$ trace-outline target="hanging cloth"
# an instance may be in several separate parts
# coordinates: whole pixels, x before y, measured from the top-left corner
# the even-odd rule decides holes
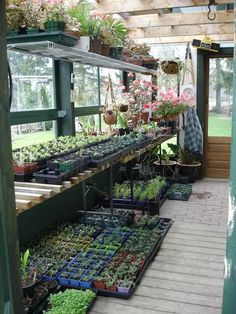
[[[184,131],[185,131],[184,145],[185,149],[186,149],[193,153],[202,155],[203,153],[203,134],[200,122],[198,117],[194,108],[190,108],[188,112],[187,111],[186,124]]]

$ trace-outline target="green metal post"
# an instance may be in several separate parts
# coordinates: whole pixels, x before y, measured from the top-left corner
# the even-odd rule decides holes
[[[74,108],[74,104],[72,101],[71,96],[72,82],[73,64],[68,62],[62,61],[54,61],[54,72],[55,94],[55,100],[57,108],[60,112],[61,116],[58,120],[58,135],[75,135],[75,123]]]
[[[98,91],[98,98],[99,110],[100,110],[101,106],[102,106],[101,101],[101,82],[100,69],[98,66],[97,71],[97,75]],[[101,131],[102,127],[101,119],[101,115],[100,111],[99,112],[99,131]]]
[[[232,127],[231,150],[230,179],[229,186],[229,206],[228,223],[227,244],[226,248],[225,269],[224,289],[222,314],[236,314],[236,47],[235,45],[234,54],[234,65],[233,96],[232,119]],[[236,22],[235,24],[235,34],[236,32]],[[236,0],[234,2],[234,7],[236,4]]]
[[[17,314],[23,312],[21,300],[22,294],[22,290],[20,276],[19,253],[19,247],[16,214],[16,209],[14,197],[14,186],[12,168],[11,137],[10,128],[10,120],[8,96],[7,64],[6,41],[5,35],[6,31],[5,24],[5,0],[0,1],[0,27],[1,31],[0,36],[0,49],[1,53],[0,64],[0,134],[0,142],[0,313],[7,314]]]

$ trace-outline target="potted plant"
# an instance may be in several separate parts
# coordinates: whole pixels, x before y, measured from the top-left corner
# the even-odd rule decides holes
[[[8,35],[25,34],[27,33],[26,21],[25,14],[24,6],[22,2],[20,1],[15,1],[15,3],[11,3],[7,5],[6,6],[6,21],[7,25]]]
[[[21,263],[22,279],[22,285],[24,297],[25,296],[33,297],[32,296],[34,292],[34,288],[36,283],[36,269],[28,266],[29,260],[29,255],[30,253],[28,248],[24,253],[21,254],[21,258],[20,259]]]
[[[39,0],[35,1],[35,0],[34,1],[39,13],[42,17],[45,30],[49,32],[56,31],[62,31],[62,33],[65,29],[66,23],[66,11],[64,3],[60,0],[53,0],[49,2],[46,0]]]
[[[184,148],[180,148],[178,165],[179,167],[179,173],[180,175],[188,177],[188,182],[191,183],[195,182],[199,176],[201,164],[200,160],[200,156],[195,154]]]
[[[145,66],[146,67],[150,69],[157,69],[158,64],[157,59],[150,55],[151,46],[150,48],[146,43],[138,44],[140,43],[135,43],[133,40],[127,39],[125,43],[125,47],[126,51],[129,51],[129,56],[127,60],[122,60],[125,61],[139,65]],[[126,56],[123,57],[126,58]]]
[[[102,21],[100,17],[92,12],[92,8],[91,3],[79,3],[75,6],[68,7],[68,16],[78,22],[80,26],[80,39],[78,43],[78,47],[83,50],[90,51],[96,53],[101,54],[101,45],[102,41],[100,37],[101,30],[102,26]]]
[[[164,73],[169,74],[177,74],[182,68],[182,64],[183,64],[179,58],[175,58],[171,59],[168,58],[167,60],[162,60],[161,63],[161,69],[162,69]]]
[[[110,55],[110,57],[117,59],[121,59],[121,54],[123,49],[125,37],[127,33],[127,29],[125,25],[121,19],[115,18],[111,15],[105,15],[101,17],[102,25],[101,29],[101,33],[102,43],[103,41],[102,49],[103,55]],[[110,52],[109,50],[110,47]]]

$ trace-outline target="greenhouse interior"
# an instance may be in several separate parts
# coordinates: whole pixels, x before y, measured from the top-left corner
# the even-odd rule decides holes
[[[224,0],[167,0],[0,0],[0,7],[0,194],[0,314],[119,314],[236,314],[236,84],[234,46],[235,30],[234,6],[236,1]]]

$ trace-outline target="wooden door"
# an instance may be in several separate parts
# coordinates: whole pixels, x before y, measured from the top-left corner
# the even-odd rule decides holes
[[[206,118],[205,124],[207,128],[205,135],[205,176],[212,178],[229,178],[230,160],[231,128],[232,120],[233,85],[233,58],[229,57],[212,57],[208,59],[208,71],[206,72],[208,76],[207,81],[207,95]]]

